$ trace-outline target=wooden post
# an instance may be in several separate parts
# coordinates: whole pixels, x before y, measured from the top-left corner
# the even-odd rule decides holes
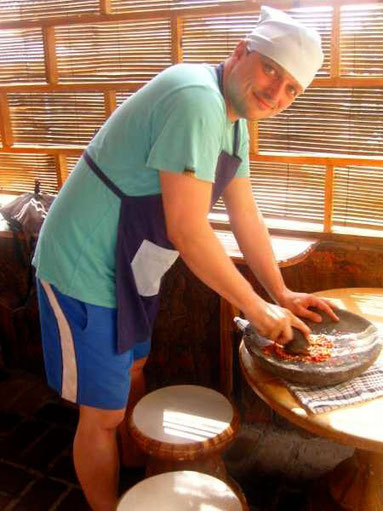
[[[50,84],[57,84],[58,80],[58,74],[56,53],[55,40],[55,27],[52,26],[42,27],[43,36],[45,61],[46,81]]]
[[[7,94],[3,92],[0,92],[0,130],[2,141],[4,147],[9,147],[13,145],[14,141],[13,133],[10,114],[8,99]]]
[[[100,0],[99,6],[100,10],[100,14],[105,15],[111,14],[112,12],[112,5],[111,0]]]
[[[172,16],[171,21],[171,34],[172,46],[171,50],[172,54],[172,63],[174,64],[181,63],[183,60],[182,39],[183,27],[183,20],[178,16]]]
[[[332,227],[333,205],[333,199],[334,177],[334,169],[333,165],[328,164],[326,167],[325,190],[325,200],[324,223],[324,232],[328,232],[328,233],[332,232]]]
[[[63,153],[60,153],[55,155],[55,164],[57,178],[58,188],[59,190],[63,185],[68,176],[67,156]]]
[[[333,11],[332,21],[331,44],[331,53],[330,74],[331,78],[336,78],[340,76],[340,58],[341,54],[340,49],[340,7],[334,4]]]
[[[249,150],[251,154],[258,154],[259,150],[259,125],[258,121],[249,121],[248,123],[249,139]]]
[[[105,115],[107,119],[113,112],[116,108],[117,107],[116,100],[116,92],[114,91],[105,91],[104,93],[104,97]]]

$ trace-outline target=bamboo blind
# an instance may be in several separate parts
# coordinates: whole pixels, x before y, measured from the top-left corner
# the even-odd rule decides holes
[[[56,28],[56,44],[57,66],[61,82],[102,81],[133,81],[144,82],[148,81],[161,71],[172,64],[171,57],[171,29],[169,20],[145,21],[101,24],[77,25]]]
[[[0,3],[0,19],[3,21],[43,20],[49,18],[60,16],[64,16],[94,13],[99,13],[99,0],[81,0],[79,1],[69,0],[3,0]]]
[[[364,227],[368,226],[373,227],[381,227],[383,220],[382,195],[381,182],[381,170],[373,167],[357,166],[359,167],[350,166],[348,167],[339,167],[335,168],[333,222],[335,227],[349,226]]]
[[[104,95],[99,92],[57,92],[44,94],[38,93],[9,93],[9,105],[12,121],[15,145],[22,145],[37,144],[41,146],[51,145],[78,146],[84,146],[93,136],[105,119],[104,104]]]
[[[0,4],[0,129],[2,145],[0,149],[0,190],[19,193],[32,190],[34,178],[39,178],[45,190],[55,192],[74,169],[78,156],[106,118],[125,100],[160,71],[176,62],[204,62],[215,64],[227,58],[239,40],[251,30],[258,20],[260,5],[269,5],[286,10],[292,16],[317,29],[321,35],[325,57],[324,63],[311,87],[286,111],[274,118],[249,124],[250,137],[251,181],[254,194],[265,216],[275,222],[299,221],[310,229],[332,232],[355,227],[383,230],[383,202],[378,192],[383,184],[383,129],[383,4],[369,0],[214,0],[3,0]],[[225,211],[221,202],[216,211]]]
[[[383,76],[383,26],[382,5],[373,5],[363,9],[360,7],[356,9],[355,6],[345,6],[342,12],[341,25],[341,41],[342,49],[340,65],[342,74],[352,76],[369,76],[373,75],[378,76]]]
[[[325,165],[311,165],[282,163],[277,161],[273,162],[251,161],[250,165],[251,173],[251,184],[253,193],[264,216],[272,219],[287,220],[297,222],[301,222],[304,227],[308,224],[323,224],[325,209],[325,189],[326,169]],[[224,206],[221,199],[214,210],[221,215],[224,211]]]
[[[376,155],[380,157],[383,153],[383,98],[382,89],[342,88],[332,89],[310,88],[292,104],[290,108],[275,117],[261,122],[259,130],[259,147],[260,151],[301,152]]]
[[[75,156],[67,156],[66,158],[67,168],[68,176],[73,171],[78,160],[79,159]]]
[[[35,28],[33,29],[0,30],[0,84],[4,84],[16,82],[45,81],[44,47],[40,29]]]
[[[322,166],[287,164],[278,162],[270,163],[252,162],[252,184],[253,192],[264,214],[273,217],[280,215],[284,218],[309,222],[321,222],[324,214],[324,199],[326,168]],[[271,195],[274,200],[269,200]],[[274,179],[278,174],[278,180]]]
[[[54,194],[57,189],[57,176],[55,170],[54,160],[51,155],[39,154],[11,154],[0,151],[1,184],[4,190],[11,192],[29,192],[34,189],[34,183],[35,179],[39,179],[43,190]]]

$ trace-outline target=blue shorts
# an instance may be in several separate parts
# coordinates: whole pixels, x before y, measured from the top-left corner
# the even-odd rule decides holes
[[[150,341],[144,342],[121,354],[117,353],[117,310],[89,304],[62,294],[53,285],[37,280],[37,287],[45,366],[48,385],[54,389],[65,399],[80,404],[105,409],[124,409],[127,403],[130,387],[130,370],[135,360],[146,357],[150,351]]]

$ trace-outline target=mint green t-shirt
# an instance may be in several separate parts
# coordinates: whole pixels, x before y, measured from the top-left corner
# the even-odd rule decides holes
[[[233,153],[233,140],[234,124],[227,119],[225,103],[218,86],[215,69],[211,66],[192,64],[180,64],[166,69],[116,109],[91,141],[87,149],[91,157],[107,176],[126,194],[132,196],[143,196],[161,193],[159,169],[180,173],[187,169],[195,173],[196,178],[214,183],[218,157],[222,150]],[[92,304],[116,308],[115,269],[116,247],[120,200],[90,169],[82,157],[74,170],[56,198],[42,227],[33,262],[39,278],[56,286],[62,293]],[[249,170],[248,155],[248,135],[246,122],[240,119],[238,155],[242,160],[235,176],[248,176]]]

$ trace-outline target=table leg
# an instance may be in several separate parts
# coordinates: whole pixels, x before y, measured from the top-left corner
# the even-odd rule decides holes
[[[349,511],[383,511],[383,454],[356,449],[353,456],[339,464],[331,473],[328,477],[329,483],[329,490],[334,500],[340,505],[342,509]]]
[[[239,310],[237,309],[224,299],[222,297],[220,300],[220,389],[223,394],[231,400],[233,397],[233,333],[235,326],[233,322],[233,318],[239,315]]]

